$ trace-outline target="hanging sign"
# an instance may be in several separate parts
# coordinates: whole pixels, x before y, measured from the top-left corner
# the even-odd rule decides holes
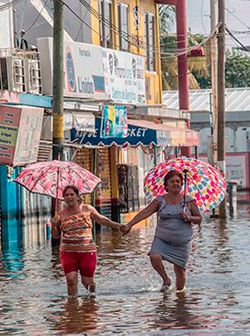
[[[29,163],[36,162],[37,159],[43,120],[43,109],[34,107],[22,106],[0,105],[0,164],[18,166],[22,166]]]
[[[120,106],[104,106],[103,111],[102,118],[101,133],[101,137],[104,138],[123,138],[127,137],[128,126],[127,121],[127,111],[126,107]]]

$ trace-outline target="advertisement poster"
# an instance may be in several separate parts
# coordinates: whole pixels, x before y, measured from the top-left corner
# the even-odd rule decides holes
[[[65,75],[64,92],[65,97],[91,98],[100,99],[105,99],[105,92],[103,68],[102,53],[102,48],[100,47],[89,44],[76,42],[72,42],[65,40],[64,43],[64,71]],[[41,60],[42,84],[44,94],[52,95],[53,91],[52,83],[53,63],[52,65],[53,56],[53,38],[38,38],[38,48]]]
[[[21,166],[30,163],[35,162],[37,159],[43,120],[43,109],[23,106],[8,106],[2,105],[0,108],[0,164],[17,166]]]
[[[240,189],[245,189],[249,188],[249,166],[247,153],[228,153],[226,159],[226,175],[229,181],[230,180],[237,181],[239,190]]]
[[[126,107],[118,106],[104,106],[103,111],[102,119],[101,136],[103,138],[111,138],[109,137],[118,138],[123,138],[127,137],[128,128],[127,119],[127,111]]]
[[[145,104],[145,78],[144,69],[145,59],[141,56],[135,55],[127,52],[123,52],[110,49],[103,49],[103,59],[104,71],[105,85],[106,99],[112,99],[115,103],[130,104]]]
[[[21,117],[19,125],[15,154],[13,165],[16,166],[22,166],[28,163],[32,163],[37,161],[38,152],[39,148],[42,126],[43,122],[43,113],[45,111],[41,108],[37,108],[25,106],[22,109]]]
[[[10,165],[13,164],[15,152],[15,148],[17,139],[19,122],[20,122],[21,112],[21,108],[15,108],[8,106],[2,105],[0,108],[0,164]]]

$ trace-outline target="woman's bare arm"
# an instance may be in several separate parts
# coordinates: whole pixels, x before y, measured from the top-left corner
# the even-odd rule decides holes
[[[58,214],[54,216],[51,220],[52,228],[51,226],[51,231],[53,238],[58,239],[59,239],[61,235],[60,226],[61,220],[61,216]]]
[[[123,234],[127,234],[130,231],[132,227],[141,221],[149,217],[153,214],[158,211],[159,207],[159,204],[157,200],[153,200],[150,204],[140,211],[131,221],[127,223],[124,230],[121,230],[125,233]]]
[[[100,214],[94,207],[90,206],[88,206],[91,214],[91,219],[97,222],[98,224],[110,227],[115,229],[119,229],[121,226],[121,224],[117,222],[113,221],[106,217]]]
[[[198,208],[195,201],[194,200],[190,202],[189,205],[191,213],[191,215],[187,215],[187,220],[194,224],[196,224],[200,225],[202,220],[202,217]]]

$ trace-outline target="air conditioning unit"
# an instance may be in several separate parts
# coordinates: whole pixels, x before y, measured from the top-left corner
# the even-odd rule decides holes
[[[8,90],[14,92],[25,92],[25,83],[24,66],[23,59],[13,56],[11,57],[6,57],[7,72],[8,82]]]
[[[40,61],[36,59],[25,59],[24,61],[25,67],[24,65],[25,71],[25,82],[26,92],[30,93],[37,94],[41,93],[41,84],[40,65]]]

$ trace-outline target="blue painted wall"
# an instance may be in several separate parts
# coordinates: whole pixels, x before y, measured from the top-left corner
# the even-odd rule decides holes
[[[22,196],[20,186],[12,181],[18,174],[20,169],[19,168],[15,168],[12,175],[8,177],[8,167],[0,164],[0,196],[1,214],[2,236],[2,245],[8,246],[9,244],[13,245],[18,245],[20,240],[21,228],[21,222],[18,220],[13,220],[16,218],[21,218],[22,204]]]
[[[20,168],[15,168],[12,175],[8,177],[8,167],[1,164],[0,169],[0,200],[1,206],[2,218],[12,218],[17,217],[21,214],[22,206],[22,199],[21,194],[20,187],[17,183],[13,182],[13,179],[19,174]]]

